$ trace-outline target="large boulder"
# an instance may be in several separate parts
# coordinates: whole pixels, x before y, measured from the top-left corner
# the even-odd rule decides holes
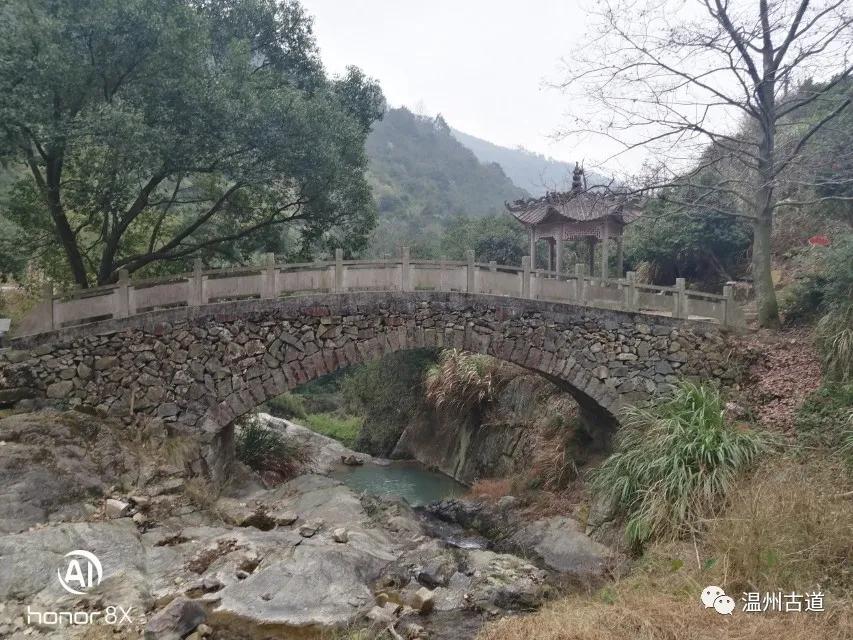
[[[533,521],[514,532],[507,540],[511,545],[532,555],[549,568],[582,580],[602,578],[605,574],[613,555],[610,549],[588,537],[582,530],[579,522],[567,517],[555,516]]]
[[[246,629],[256,629],[259,636],[315,633],[352,622],[373,604],[372,590],[368,586],[377,576],[388,561],[387,556],[371,554],[350,545],[330,544],[310,544],[306,542],[294,548],[290,557],[261,568],[241,582],[227,587],[219,593],[221,601],[211,614],[211,624],[216,628],[238,630],[246,634]]]

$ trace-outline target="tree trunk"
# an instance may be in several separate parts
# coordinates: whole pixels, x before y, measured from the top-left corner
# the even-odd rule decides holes
[[[55,225],[57,234],[67,258],[75,283],[82,288],[88,288],[88,279],[84,263],[78,247],[74,233],[65,214],[61,199],[61,187],[62,159],[52,158],[46,162],[46,194],[48,208]]]
[[[753,232],[752,263],[753,279],[756,297],[758,322],[761,327],[776,329],[780,327],[778,307],[771,271],[771,243],[772,219],[769,215],[763,214],[753,222]]]

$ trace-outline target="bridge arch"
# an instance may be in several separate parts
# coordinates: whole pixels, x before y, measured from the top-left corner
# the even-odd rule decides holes
[[[488,295],[441,292],[366,292],[303,296],[286,299],[258,299],[170,309],[17,339],[0,363],[0,394],[39,395],[117,415],[139,412],[158,416],[180,429],[201,431],[205,445],[205,464],[213,477],[223,477],[231,457],[233,421],[271,398],[337,369],[356,365],[396,351],[432,347],[451,347],[490,355],[541,374],[567,390],[603,424],[617,425],[619,408],[668,388],[680,374],[704,379],[722,375],[723,341],[718,328],[707,324],[574,305]]]

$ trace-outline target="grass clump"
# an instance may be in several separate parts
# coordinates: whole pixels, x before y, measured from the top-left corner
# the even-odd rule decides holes
[[[592,476],[592,490],[626,518],[626,538],[631,547],[638,551],[651,539],[674,539],[698,528],[701,518],[715,513],[731,489],[738,474],[749,466],[765,447],[765,440],[755,432],[730,425],[726,420],[723,401],[716,388],[681,381],[669,399],[649,408],[631,408],[626,411],[617,449]]]
[[[349,448],[354,448],[362,426],[363,418],[357,416],[341,415],[334,413],[320,413],[306,415],[304,419],[305,426],[318,433],[336,439]]]
[[[501,372],[502,366],[500,362],[492,357],[480,354],[472,354],[453,349],[449,349],[442,352],[438,363],[427,371],[426,382],[426,396],[435,408],[451,412],[462,412],[474,410],[492,400],[504,381]]]
[[[310,454],[304,445],[289,439],[277,431],[263,425],[256,415],[238,421],[235,442],[236,456],[242,462],[259,473],[271,472],[277,475],[282,481],[297,475],[306,463],[310,462]]]

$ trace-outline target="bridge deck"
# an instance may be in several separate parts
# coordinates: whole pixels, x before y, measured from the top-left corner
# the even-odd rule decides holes
[[[586,276],[580,264],[573,275],[532,269],[526,256],[522,268],[475,262],[473,252],[468,250],[466,261],[441,261],[410,260],[407,248],[403,248],[401,258],[394,260],[343,260],[339,250],[334,261],[297,264],[276,264],[270,254],[262,265],[205,271],[198,262],[193,272],[155,279],[131,280],[123,272],[117,284],[55,295],[49,290],[43,300],[13,332],[16,337],[35,335],[61,328],[112,319],[119,319],[154,310],[255,298],[268,299],[308,294],[371,291],[431,291],[477,293],[572,304],[678,318],[712,321],[724,326],[738,326],[744,322],[727,286],[722,295],[686,290],[683,279],[679,279],[674,287],[662,287],[637,283],[631,271],[623,280],[603,279]]]

